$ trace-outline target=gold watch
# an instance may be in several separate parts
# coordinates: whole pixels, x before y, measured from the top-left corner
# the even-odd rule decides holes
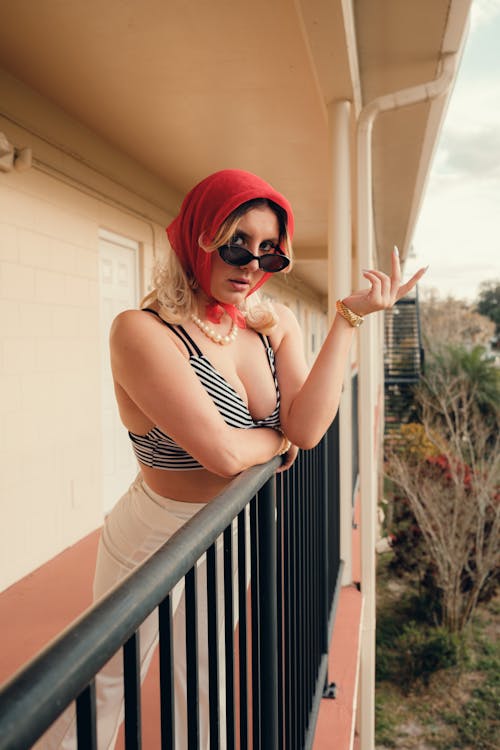
[[[359,315],[355,313],[351,310],[339,299],[336,303],[336,311],[353,327],[360,327],[364,320],[363,316]]]

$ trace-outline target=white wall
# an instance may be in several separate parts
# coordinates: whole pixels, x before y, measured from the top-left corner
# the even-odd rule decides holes
[[[103,226],[140,242],[144,277],[149,276],[155,239],[163,235],[163,230],[94,198],[35,169],[21,174],[15,172],[0,175],[0,459],[3,467],[0,476],[0,590],[27,573],[98,526],[102,522],[100,353],[99,320],[98,233]]]

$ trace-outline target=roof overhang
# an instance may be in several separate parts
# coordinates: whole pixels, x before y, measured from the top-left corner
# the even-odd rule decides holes
[[[296,212],[296,274],[322,294],[326,294],[327,210],[329,180],[327,104],[344,98],[353,102],[352,160],[355,160],[355,119],[364,105],[384,94],[431,80],[437,76],[444,53],[461,53],[471,0],[421,0],[417,3],[404,3],[399,0],[257,0],[253,3],[220,1],[179,3],[151,0],[140,3],[120,0],[44,0],[43,4],[22,0],[2,2],[0,33],[0,63],[7,71],[153,173],[180,196],[206,174],[227,167],[245,168],[264,177],[289,198]],[[387,254],[395,243],[406,256],[447,103],[446,97],[379,115],[373,130],[373,197],[375,234],[380,264],[387,265]]]

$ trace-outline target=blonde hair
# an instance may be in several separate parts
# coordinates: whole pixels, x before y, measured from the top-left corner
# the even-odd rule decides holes
[[[175,324],[183,323],[192,313],[197,313],[197,305],[195,292],[198,286],[195,278],[184,270],[175,252],[169,247],[165,260],[156,264],[153,273],[153,289],[140,303],[141,309],[157,301],[162,315],[167,322]],[[229,242],[234,235],[241,217],[251,209],[260,206],[269,206],[278,217],[280,245],[292,262],[283,272],[289,272],[294,256],[286,226],[286,212],[277,204],[267,199],[256,199],[244,203],[232,212],[222,224],[212,241],[205,245],[202,234],[199,239],[200,251],[213,252],[219,247]],[[248,327],[264,334],[270,333],[279,320],[271,302],[267,300],[262,300],[258,290],[245,299],[243,311]]]

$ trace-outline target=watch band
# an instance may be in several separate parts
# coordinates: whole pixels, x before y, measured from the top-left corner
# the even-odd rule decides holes
[[[351,310],[339,299],[336,303],[336,311],[353,327],[358,327],[362,324],[364,320],[363,316],[359,315],[355,313]]]

